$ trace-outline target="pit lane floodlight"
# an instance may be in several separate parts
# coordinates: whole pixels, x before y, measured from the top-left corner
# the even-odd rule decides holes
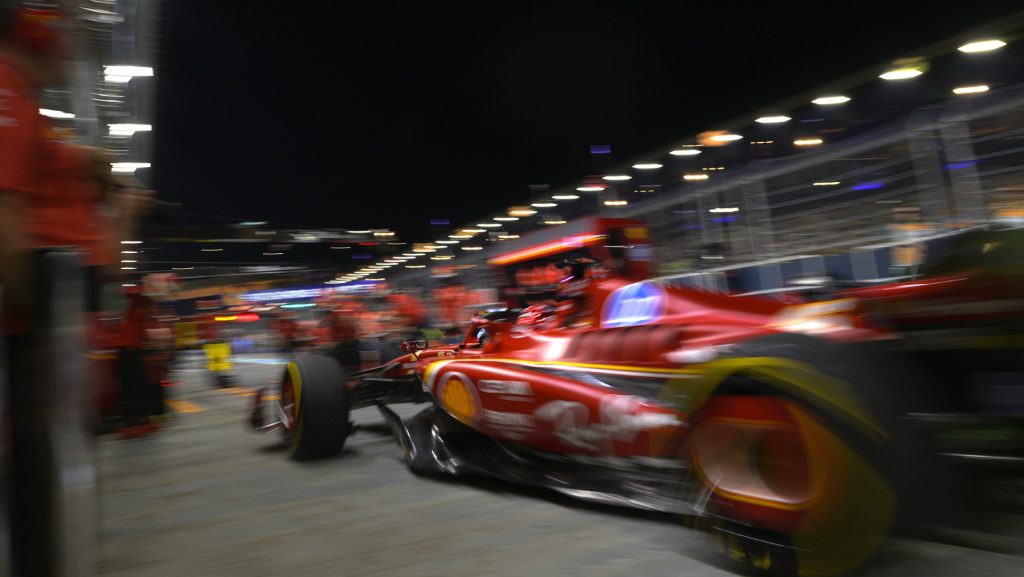
[[[138,77],[150,77],[154,75],[153,67],[123,65],[107,65],[104,69],[104,74],[107,75],[119,76]]]
[[[137,132],[147,132],[152,131],[152,126],[149,124],[137,124],[126,123],[122,124],[109,124],[108,127],[110,136],[131,136]],[[260,224],[266,224],[264,221]]]
[[[710,140],[714,142],[730,142],[742,139],[741,135],[729,133],[724,134],[718,134],[710,136]]]
[[[759,123],[766,124],[771,124],[788,122],[791,118],[787,116],[783,115],[771,115],[757,118],[755,121]]]
[[[701,150],[694,148],[683,148],[670,151],[669,154],[675,156],[693,156],[701,154],[702,152]]]
[[[116,162],[111,164],[111,169],[113,173],[127,174],[131,174],[140,168],[150,168],[152,163],[144,162]]]
[[[494,217],[494,219],[492,220],[503,222],[507,222],[518,221],[519,219],[518,217],[510,216],[506,216],[502,217]]]
[[[987,85],[975,85],[973,86],[966,86],[954,88],[952,92],[957,95],[972,94],[976,94],[986,92],[990,89]]]
[[[983,40],[970,42],[959,47],[958,50],[965,53],[975,53],[992,51],[1007,45],[1004,41],[997,39],[989,39],[987,40]]]
[[[632,166],[635,169],[646,170],[659,169],[663,167],[663,165],[659,163],[639,163]]]
[[[576,188],[577,191],[584,192],[599,192],[604,190],[608,187],[601,185],[586,185],[584,186],[580,186]]]
[[[531,204],[532,207],[539,208],[549,208],[556,207],[558,203],[550,202],[537,202]]]
[[[479,223],[475,225],[478,227],[485,228],[496,228],[502,226],[500,223]]]
[[[574,200],[579,199],[579,196],[574,194],[562,194],[558,195],[554,195],[551,197],[555,200]]]
[[[622,181],[631,180],[632,176],[628,175],[620,174],[618,175],[606,175],[602,177],[604,180],[611,181]]]
[[[39,113],[44,116],[55,119],[74,119],[76,114],[56,110],[40,108]]]
[[[879,78],[887,80],[903,80],[917,77],[923,74],[923,72],[920,68],[908,67],[903,68],[898,68],[887,71],[879,75]]]
[[[820,97],[812,101],[812,103],[820,105],[833,105],[842,104],[850,101],[851,99],[849,97],[841,95],[837,95],[833,96],[828,96]]]

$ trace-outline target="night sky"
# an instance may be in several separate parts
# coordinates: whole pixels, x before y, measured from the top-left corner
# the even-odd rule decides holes
[[[557,2],[309,2],[304,10],[295,2],[168,0],[163,5],[154,181],[163,199],[182,203],[186,215],[210,215],[209,221],[265,220],[282,225],[396,229],[408,240],[422,240],[430,218],[450,217],[454,227],[528,199],[528,184],[567,185],[592,172],[589,144],[611,144],[614,162],[625,162],[661,146],[669,146],[731,118],[896,57],[1010,12],[1009,4],[972,2],[967,12],[942,12],[937,3],[922,11],[906,3],[853,3],[569,1]]]

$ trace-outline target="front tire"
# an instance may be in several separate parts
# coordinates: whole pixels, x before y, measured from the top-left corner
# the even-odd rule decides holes
[[[297,461],[331,457],[341,452],[350,433],[348,388],[344,369],[338,361],[332,357],[317,355],[303,355],[288,363],[281,381],[279,405],[283,425],[282,429],[289,456]]]

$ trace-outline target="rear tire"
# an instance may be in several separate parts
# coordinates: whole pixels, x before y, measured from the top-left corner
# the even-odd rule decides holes
[[[716,468],[709,468],[692,454],[689,459],[701,470],[701,484],[713,495],[709,504],[712,531],[726,557],[773,575],[825,576],[848,572],[865,562],[892,529],[913,490],[914,472],[922,470],[929,457],[901,422],[900,407],[891,391],[907,386],[902,364],[889,357],[883,365],[875,354],[805,336],[785,334],[767,337],[737,346],[729,356],[752,359],[751,369],[738,369],[717,388],[713,396],[694,417],[689,453],[703,446],[705,455],[715,455]],[[705,450],[718,445],[701,441],[704,422],[724,423],[707,439],[716,440],[738,422],[756,432],[758,414],[781,414],[793,433],[809,478],[815,478],[815,498],[804,497],[799,478],[788,484],[789,495],[779,493],[764,500],[744,491],[760,482],[774,485],[760,474],[751,477],[742,458],[725,459],[731,452]],[[738,442],[746,436],[735,433],[738,444],[728,451],[750,451],[751,464],[758,445]],[[883,437],[850,420],[854,414],[873,423]],[[787,446],[776,443],[773,455],[786,455]],[[782,360],[782,364],[758,363],[757,358]],[[766,433],[744,433],[754,439]],[[783,475],[786,468],[769,469]],[[774,498],[784,505],[770,505]]]
[[[308,460],[335,456],[341,452],[350,433],[348,388],[344,369],[338,361],[332,357],[319,355],[303,355],[288,363],[282,378],[280,400],[281,406],[292,419],[282,427],[290,458],[297,460]]]

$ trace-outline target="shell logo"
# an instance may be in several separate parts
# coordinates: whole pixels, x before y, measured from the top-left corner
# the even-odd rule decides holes
[[[443,407],[453,416],[461,422],[469,426],[477,412],[474,395],[469,391],[468,387],[463,381],[456,377],[452,376],[447,379],[442,386],[440,400]]]

